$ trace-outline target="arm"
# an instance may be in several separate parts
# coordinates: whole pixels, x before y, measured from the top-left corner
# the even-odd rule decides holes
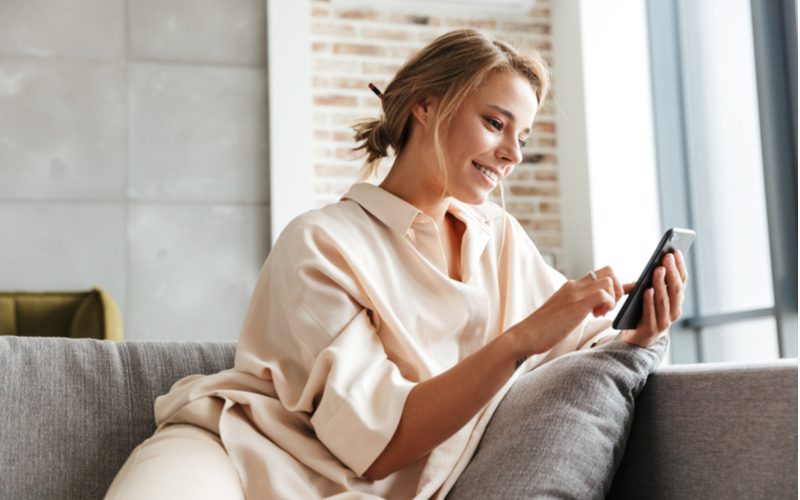
[[[448,438],[469,421],[497,392],[514,372],[516,360],[549,351],[581,323],[588,314],[601,315],[612,309],[616,301],[612,279],[594,281],[588,276],[581,280],[569,280],[538,309],[478,351],[465,358],[451,369],[414,387],[408,395],[397,429],[386,447],[364,474],[369,480],[381,479],[424,455]]]
[[[389,444],[364,474],[370,480],[382,479],[390,474],[429,452],[465,425],[502,387],[514,372],[516,360],[524,356],[511,329],[447,371],[415,386],[408,395],[399,425]]]
[[[586,277],[580,280],[570,280],[530,316],[449,370],[414,387],[408,395],[399,424],[390,442],[364,474],[369,480],[381,479],[429,452],[448,438],[469,421],[496,393],[514,372],[517,359],[550,350],[589,314],[599,318],[612,309],[623,293],[623,289],[610,268],[604,268],[596,273],[603,278],[596,280]],[[634,345],[649,346],[680,316],[687,274],[682,254],[665,256],[664,267],[656,272],[654,287],[645,297],[643,318],[637,330],[623,330],[616,337]],[[633,287],[633,283],[625,285],[625,293]]]

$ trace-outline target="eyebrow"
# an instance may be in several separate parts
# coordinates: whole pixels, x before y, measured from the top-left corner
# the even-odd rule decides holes
[[[491,104],[489,106],[502,114],[512,121],[516,121],[514,114],[508,110],[500,106]],[[530,128],[526,128],[523,132],[529,134],[531,130]]]

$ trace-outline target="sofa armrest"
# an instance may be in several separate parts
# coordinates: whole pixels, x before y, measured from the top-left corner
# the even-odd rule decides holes
[[[609,498],[797,498],[798,449],[797,444],[797,359],[760,364],[742,364],[724,363],[668,366],[658,370],[653,374],[637,400],[634,420],[624,456],[609,494]]]

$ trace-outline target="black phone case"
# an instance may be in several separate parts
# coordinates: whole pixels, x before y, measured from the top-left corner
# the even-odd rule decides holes
[[[637,328],[643,312],[643,293],[652,286],[652,273],[661,263],[665,255],[676,250],[680,250],[685,258],[695,238],[695,232],[689,229],[671,228],[665,233],[629,295],[613,322],[613,328],[620,330]]]

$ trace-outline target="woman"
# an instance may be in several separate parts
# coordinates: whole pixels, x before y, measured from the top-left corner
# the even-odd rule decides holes
[[[564,353],[616,339],[648,347],[679,317],[687,274],[681,255],[666,257],[645,297],[644,316],[637,330],[615,332],[603,317],[633,285],[622,285],[608,266],[571,282],[548,266],[516,220],[486,198],[522,159],[521,150],[531,131],[535,115],[547,93],[548,73],[540,58],[520,55],[510,47],[473,30],[459,30],[441,36],[407,62],[382,94],[383,117],[356,125],[356,138],[367,155],[366,175],[392,150],[397,157],[381,186],[357,182],[340,202],[299,216],[281,234],[264,266],[245,319],[233,369],[213,375],[186,377],[156,401],[157,433],[136,449],[111,487],[108,498],[322,498],[443,498],[446,484],[470,458],[491,415],[486,404],[501,398],[516,376]]]

